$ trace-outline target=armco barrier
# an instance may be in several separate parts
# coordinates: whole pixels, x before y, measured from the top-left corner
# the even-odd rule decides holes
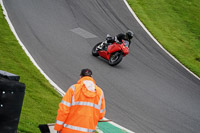
[[[17,131],[20,115],[24,97],[25,91],[25,84],[19,82],[19,76],[3,71],[0,70],[0,133],[17,133]]]

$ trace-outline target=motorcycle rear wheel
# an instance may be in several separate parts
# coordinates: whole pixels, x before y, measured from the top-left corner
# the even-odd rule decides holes
[[[118,64],[122,61],[123,55],[123,53],[118,51],[119,52],[112,53],[108,62],[110,64],[108,65],[114,66]]]
[[[101,42],[97,44],[93,47],[92,51],[92,55],[98,57],[96,56],[100,56],[99,55],[97,48],[102,42]]]

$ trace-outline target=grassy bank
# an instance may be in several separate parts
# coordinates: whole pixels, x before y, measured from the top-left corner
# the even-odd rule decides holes
[[[60,102],[61,98],[57,92],[52,88],[47,80],[40,73],[32,63],[26,55],[19,44],[18,43],[10,29],[3,15],[2,10],[0,10],[0,70],[2,70],[13,73],[20,76],[20,82],[22,82],[26,84],[25,94],[20,120],[18,128],[19,132],[24,132],[39,133],[38,125],[40,124],[51,123],[55,122],[56,116],[57,115],[58,103]]]
[[[133,10],[142,22],[152,34],[164,47],[166,49],[174,56],[183,64],[193,72],[200,77],[200,22],[199,24],[200,18],[200,0],[180,0],[176,1],[172,0],[127,0],[129,4]]]
[[[177,2],[172,0],[165,1],[141,0],[127,0],[133,9],[145,25],[161,44],[185,65],[200,77],[200,23],[198,23],[200,18],[200,1],[195,0],[191,3],[186,0]],[[26,89],[24,101],[18,129],[20,133],[21,132],[28,132],[35,133],[39,132],[38,126],[39,124],[55,122],[56,113],[57,113],[58,104],[61,98],[44,77],[40,73],[35,67],[26,55],[18,43],[10,29],[3,15],[2,10],[0,10],[0,70],[7,71],[16,74],[20,76],[20,82],[26,83]]]

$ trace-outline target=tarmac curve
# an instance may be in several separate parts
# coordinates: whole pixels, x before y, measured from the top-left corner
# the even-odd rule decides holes
[[[172,58],[160,47],[155,42],[145,31],[131,13],[125,4],[123,0],[114,0],[110,1],[106,0],[3,0],[6,9],[10,19],[19,37],[31,55],[43,71],[64,91],[79,79],[80,70],[87,67],[93,69],[93,76],[97,83],[104,91],[106,100],[107,112],[106,117],[136,133],[199,133],[200,129],[200,80],[195,77]],[[115,67],[109,66],[107,62],[99,58],[96,58],[91,55],[91,49],[97,43],[105,39],[106,34],[114,35],[125,32],[129,29],[135,33],[131,46],[129,55],[123,59],[121,63]]]

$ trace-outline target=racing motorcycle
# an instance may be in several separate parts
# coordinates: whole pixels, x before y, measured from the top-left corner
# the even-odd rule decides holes
[[[92,55],[96,57],[99,56],[107,60],[109,65],[114,66],[120,63],[125,56],[128,55],[129,51],[129,42],[125,40],[122,40],[122,43],[120,42],[113,41],[113,38],[108,36],[108,34],[106,40],[107,41],[101,42],[99,43],[94,46],[92,50]]]

